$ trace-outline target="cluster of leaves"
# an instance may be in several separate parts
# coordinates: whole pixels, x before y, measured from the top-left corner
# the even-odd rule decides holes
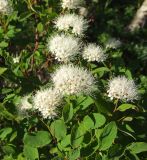
[[[42,160],[51,159],[62,159],[77,160],[75,159],[120,160],[145,160],[147,156],[147,135],[145,127],[147,123],[147,119],[146,106],[147,102],[145,98],[146,95],[147,83],[145,63],[146,57],[145,36],[147,34],[147,30],[143,29],[135,33],[128,33],[125,28],[134,15],[137,7],[141,2],[136,0],[132,5],[132,2],[126,4],[121,0],[117,2],[112,0],[103,1],[99,0],[87,1],[89,13],[88,18],[91,25],[87,33],[86,41],[93,42],[99,42],[102,46],[111,37],[118,37],[122,42],[122,48],[116,50],[114,49],[108,51],[109,59],[106,64],[88,63],[87,66],[98,81],[98,85],[101,91],[105,91],[107,83],[106,79],[114,75],[124,74],[130,79],[135,79],[137,83],[141,98],[135,104],[116,102],[111,102],[106,96],[100,92],[92,96],[73,96],[65,97],[66,104],[60,108],[60,114],[58,118],[54,120],[44,120],[40,116],[31,113],[25,118],[18,114],[17,104],[22,96],[38,89],[42,86],[48,85],[50,79],[50,75],[58,65],[51,55],[47,53],[45,44],[48,36],[52,35],[53,29],[52,21],[60,12],[60,4],[58,0],[21,0],[13,0],[14,12],[10,15],[0,17],[0,74],[1,78],[0,82],[3,87],[1,88],[0,101],[0,159],[7,160],[33,160],[38,159]],[[117,109],[114,108],[117,103]],[[19,63],[16,62],[18,59]]]

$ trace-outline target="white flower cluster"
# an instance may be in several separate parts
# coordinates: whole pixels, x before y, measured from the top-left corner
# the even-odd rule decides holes
[[[88,26],[88,22],[81,16],[74,14],[64,14],[66,15],[62,15],[57,18],[55,22],[55,26],[58,30],[69,31],[71,30],[72,33],[79,36],[83,36],[84,31],[86,30]]]
[[[20,104],[20,110],[36,110],[40,112],[43,118],[47,118],[52,119],[57,116],[59,106],[61,105],[63,96],[84,94],[87,95],[91,94],[95,89],[96,91],[95,79],[91,73],[85,69],[71,64],[63,65],[58,68],[52,76],[53,88],[49,88],[42,90],[37,91],[36,93],[32,98],[32,105],[29,101],[29,96],[23,97]],[[67,14],[59,16],[55,21],[55,27],[59,31],[63,31],[66,33],[56,34],[48,39],[47,46],[48,51],[52,53],[57,60],[65,63],[73,61],[76,56],[81,53],[82,46],[81,39],[88,26],[88,22],[81,16],[71,13],[73,14]],[[107,93],[111,100],[116,99],[128,101],[132,101],[138,98],[137,89],[133,80],[129,80],[123,76],[113,78],[109,83]],[[107,56],[105,54],[103,49],[99,46],[93,43],[90,43],[84,47],[82,53],[82,57],[89,62],[93,62],[94,61],[98,62],[102,62],[106,60]],[[62,0],[62,5],[63,9],[75,9],[79,8],[79,13],[84,14],[85,10],[84,8],[80,12],[80,9],[84,3],[84,0]],[[106,49],[111,48],[116,49],[121,45],[121,41],[114,39],[110,39],[106,44]],[[8,1],[0,0],[0,11],[2,7],[7,5],[1,2],[7,2]],[[13,59],[15,64],[18,62],[18,59]],[[76,36],[81,37],[77,38]]]
[[[0,0],[0,13],[5,14],[10,14],[12,11],[12,6],[11,6],[9,1],[7,0]]]
[[[90,62],[93,61],[101,62],[105,61],[107,57],[104,53],[103,49],[99,46],[95,44],[91,43],[89,45],[85,46],[84,50],[82,55],[84,59]]]
[[[111,80],[110,81],[108,87],[108,96],[112,99],[117,99],[121,100],[132,101],[138,98],[137,93],[137,88],[133,80],[130,80],[125,77],[126,76],[118,76],[120,77],[116,77]]]
[[[91,73],[90,73],[86,70],[82,68],[77,67],[72,65],[63,65],[55,72],[52,78],[55,88],[60,91],[63,95],[66,94],[64,95],[81,94],[79,93],[89,94],[94,90],[95,86],[95,81]]]
[[[24,111],[26,111],[32,109],[32,105],[29,101],[30,96],[26,95],[28,96],[24,96],[21,100],[18,106],[18,109],[23,112]]]
[[[58,91],[54,89],[47,89],[45,90],[41,90],[37,91],[37,92],[33,98],[34,108],[35,109],[39,111],[40,111],[40,112],[44,118],[48,118],[51,119],[55,117],[56,115],[57,117],[57,108],[61,103],[61,97]]]
[[[63,34],[60,35],[58,34],[54,36],[49,39],[47,46],[49,51],[51,51],[51,53],[56,57],[54,58],[58,60],[59,61],[68,62],[74,58],[79,52],[80,51],[81,43],[80,44],[79,39],[69,35],[68,36]]]
[[[76,9],[83,5],[84,5],[84,0],[62,0],[62,4],[61,4],[63,9],[67,9],[65,8],[70,9]]]
[[[106,43],[106,49],[109,48],[116,49],[120,47],[121,46],[121,42],[120,41],[115,39],[116,38],[110,38]]]

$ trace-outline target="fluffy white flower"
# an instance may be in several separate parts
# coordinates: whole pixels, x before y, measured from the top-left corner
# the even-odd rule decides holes
[[[0,13],[4,14],[8,14],[12,12],[12,8],[9,1],[7,0],[0,0]]]
[[[116,38],[110,38],[106,43],[106,48],[110,48],[115,49],[119,48],[121,46],[121,42],[120,41],[115,39]]]
[[[81,47],[81,44],[79,43],[79,39],[72,36],[67,36],[63,34],[59,35],[56,35],[54,36],[50,39],[49,40],[47,46],[48,50],[51,51],[51,52],[55,57],[58,61],[68,62],[74,58],[79,52]]]
[[[28,110],[32,109],[32,105],[29,101],[30,96],[24,96],[21,100],[18,106],[18,109],[23,112]]]
[[[101,62],[105,61],[107,57],[104,53],[103,49],[99,46],[95,44],[91,43],[89,45],[85,46],[84,51],[83,49],[83,54],[82,55],[84,59],[90,62],[90,61],[94,61]]]
[[[72,33],[79,36],[83,36],[84,31],[86,30],[88,26],[88,22],[81,16],[74,14],[64,14],[66,15],[62,15],[57,18],[55,22],[55,26],[58,30],[69,31],[71,30]]]
[[[62,8],[65,9],[65,8],[70,9],[74,9],[78,8],[83,5],[84,5],[84,0],[62,0]]]
[[[111,99],[115,99],[113,98],[123,100],[130,101],[134,100],[138,98],[137,88],[133,80],[131,80],[127,79],[125,76],[119,76],[117,77],[116,77],[111,80],[110,81],[108,87],[108,92],[107,90],[108,95]]]
[[[90,94],[95,88],[95,82],[94,78],[91,73],[90,73],[82,68],[77,67],[72,65],[64,65],[57,69],[57,70],[54,74],[52,78],[55,88],[60,91],[63,95],[66,94],[64,95],[81,94],[79,93]]]
[[[37,92],[33,98],[34,108],[35,109],[39,111],[40,111],[40,112],[44,118],[48,118],[50,119],[55,117],[56,115],[57,117],[57,107],[60,105],[61,101],[61,96],[60,96],[58,91],[54,89],[44,89],[46,90],[41,90],[37,91]]]
[[[20,56],[14,56],[16,57],[12,57],[14,63],[19,63],[20,61]]]

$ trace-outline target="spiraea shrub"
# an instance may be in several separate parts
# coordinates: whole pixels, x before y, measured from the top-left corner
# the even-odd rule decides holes
[[[0,0],[0,85],[0,159],[3,160],[147,160],[147,134],[146,130],[147,122],[147,108],[146,91],[147,87],[146,66],[147,52],[145,44],[147,40],[147,30],[145,27],[132,33],[127,30],[126,27],[132,19],[137,9],[143,2],[139,0],[122,2],[122,0],[116,1],[112,0],[27,0]]]

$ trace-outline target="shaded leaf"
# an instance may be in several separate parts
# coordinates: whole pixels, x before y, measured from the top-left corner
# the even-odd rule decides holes
[[[73,109],[72,104],[70,105],[66,104],[68,105],[65,105],[63,109],[63,114],[62,112],[64,120],[66,122],[67,122],[71,120],[73,116]]]
[[[117,135],[117,127],[115,122],[110,122],[110,123],[106,125],[100,137],[101,142],[100,146],[100,150],[105,150],[109,148],[111,146],[115,139]]]

